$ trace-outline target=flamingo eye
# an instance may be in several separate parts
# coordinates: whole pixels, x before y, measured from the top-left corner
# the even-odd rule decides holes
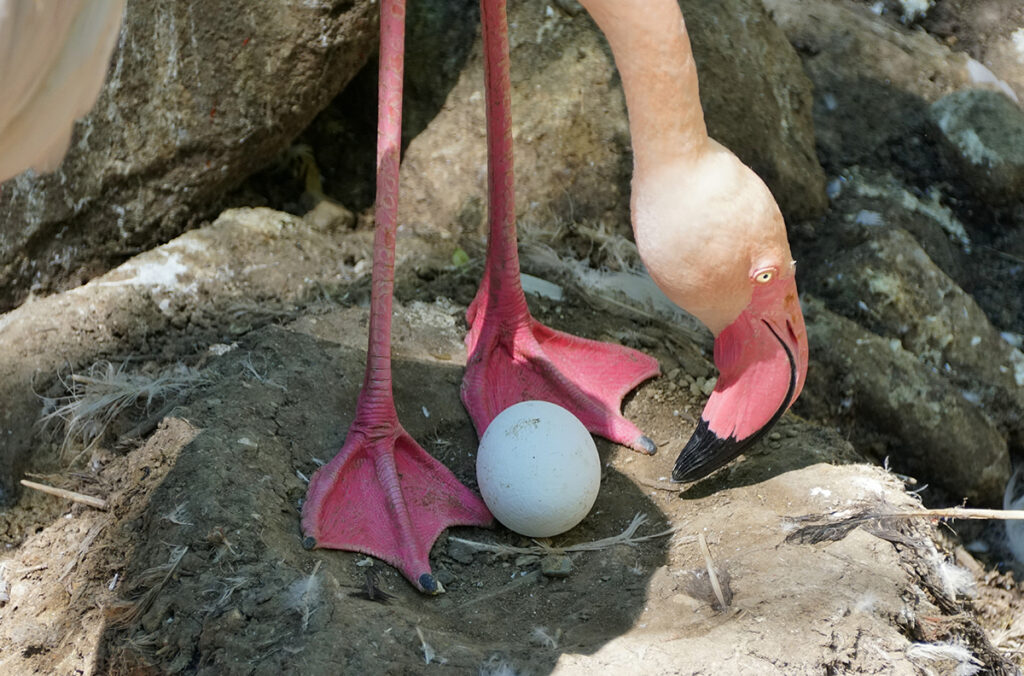
[[[763,269],[755,273],[753,280],[759,284],[766,284],[770,282],[775,278],[776,272],[776,268],[766,268],[768,269]]]

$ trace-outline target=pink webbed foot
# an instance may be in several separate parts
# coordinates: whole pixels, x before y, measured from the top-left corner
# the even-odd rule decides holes
[[[471,326],[466,341],[469,356],[461,393],[463,402],[481,435],[494,417],[507,407],[524,400],[543,400],[560,405],[577,416],[588,430],[612,441],[647,454],[655,453],[656,444],[620,413],[623,397],[641,383],[659,373],[659,365],[654,358],[627,347],[578,337],[549,328],[531,317],[523,300],[487,307],[487,280],[466,315]]]
[[[589,430],[618,443],[646,453],[653,453],[656,445],[620,414],[622,398],[631,390],[660,371],[655,359],[626,347],[579,338],[544,326],[530,316],[520,282],[515,227],[508,35],[504,0],[485,0],[481,3],[485,65],[488,153],[488,183],[490,235],[485,272],[478,294],[466,314],[470,329],[466,341],[469,358],[462,386],[462,399],[480,435],[497,414],[509,406],[524,400],[538,399],[561,405],[577,416]]]
[[[404,0],[382,0],[379,80],[376,217],[366,372],[355,415],[344,446],[335,458],[312,476],[301,520],[307,548],[320,547],[359,551],[379,558],[398,568],[419,590],[433,593],[443,590],[430,572],[429,550],[441,531],[452,525],[491,525],[492,517],[481,499],[460,483],[448,469],[428,454],[401,428],[394,405],[390,347],[398,201],[405,6]]]
[[[334,459],[314,473],[302,512],[303,545],[307,548],[330,548],[364,552],[395,566],[420,591],[435,593],[444,591],[432,574],[428,556],[434,541],[445,528],[454,525],[489,526],[493,519],[481,499],[458,481],[448,469],[419,446],[396,420],[380,425],[364,426],[354,422],[342,449]]]

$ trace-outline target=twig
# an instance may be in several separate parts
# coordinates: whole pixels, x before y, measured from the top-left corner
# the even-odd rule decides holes
[[[68,490],[50,486],[23,479],[20,482],[23,486],[51,495],[69,500],[103,510],[107,509],[107,502],[103,499],[90,496]]]
[[[517,547],[500,544],[482,543],[455,537],[449,537],[449,541],[460,543],[480,551],[488,551],[500,554],[537,554],[542,555],[554,553],[561,553],[587,551],[595,551],[619,544],[633,545],[637,543],[669,535],[677,531],[675,526],[656,533],[643,536],[634,536],[638,528],[647,522],[646,514],[638,513],[624,531],[617,535],[595,541],[585,542],[562,547],[553,547],[534,540],[538,545],[530,547]],[[683,541],[692,541],[692,535]]]
[[[700,548],[704,558],[710,582],[716,597],[722,610],[728,608],[715,568],[713,560],[707,543],[703,533],[698,533],[697,537]]]
[[[841,540],[861,525],[874,535],[888,539],[892,537],[884,523],[922,517],[930,519],[970,519],[1015,520],[1024,519],[1024,510],[1002,510],[955,507],[940,509],[909,509],[902,512],[884,504],[872,505],[830,513],[786,518],[786,528],[799,526],[785,537],[786,542],[792,544],[816,544]]]
[[[58,579],[58,582],[63,581],[87,555],[93,543],[106,526],[111,523],[112,517],[107,517],[99,520],[92,526],[86,535],[79,544],[78,550],[73,558],[67,563]]]
[[[873,515],[882,518],[919,517],[963,519],[1024,520],[1024,510],[1008,510],[973,508],[954,507],[938,509],[924,509]]]
[[[22,579],[26,575],[35,572],[48,569],[48,564],[40,564],[18,570],[12,570],[8,569],[7,572]]]

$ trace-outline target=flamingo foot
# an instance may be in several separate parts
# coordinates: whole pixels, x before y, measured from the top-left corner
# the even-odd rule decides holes
[[[443,588],[433,575],[429,562],[429,551],[441,532],[451,525],[491,526],[492,517],[481,499],[458,481],[448,469],[419,446],[394,418],[381,424],[361,424],[357,415],[343,447],[334,459],[314,474],[302,512],[303,545],[307,548],[331,548],[363,552],[394,565],[418,590],[433,594],[443,592]]]
[[[523,299],[517,303],[493,303],[490,315],[486,317],[487,279],[467,314],[470,327],[466,340],[469,357],[461,391],[462,399],[480,436],[495,416],[509,406],[524,400],[543,400],[560,405],[578,417],[587,429],[614,442],[646,454],[655,454],[656,444],[620,413],[623,398],[642,382],[658,374],[660,369],[656,359],[631,348],[578,337],[549,328],[531,317]]]

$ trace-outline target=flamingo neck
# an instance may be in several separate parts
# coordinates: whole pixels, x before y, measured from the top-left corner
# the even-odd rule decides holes
[[[609,41],[623,85],[627,104],[634,155],[635,175],[644,176],[667,164],[697,160],[707,149],[708,138],[699,96],[697,73],[686,28],[676,0],[580,0]]]

